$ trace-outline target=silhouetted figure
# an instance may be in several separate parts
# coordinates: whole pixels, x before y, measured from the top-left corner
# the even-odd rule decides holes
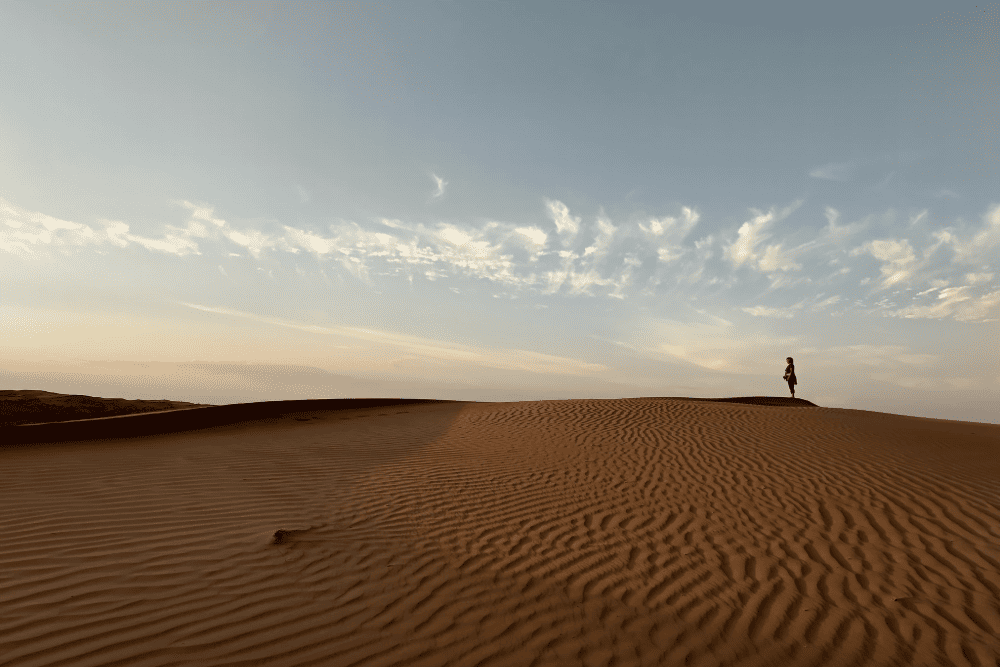
[[[783,377],[788,383],[792,398],[795,396],[795,386],[797,383],[794,367],[793,358],[787,356],[786,360],[788,364]]]

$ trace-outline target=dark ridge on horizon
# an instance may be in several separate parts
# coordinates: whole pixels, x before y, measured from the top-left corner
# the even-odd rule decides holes
[[[104,398],[81,395],[67,395],[37,390],[0,390],[0,446],[6,445],[151,436],[259,421],[272,421],[299,413],[359,409],[421,403],[443,403],[476,402],[432,399],[378,398],[302,399],[254,402],[219,405],[196,404],[181,401]],[[707,401],[790,407],[819,407],[802,399],[757,396],[725,398],[647,397],[664,400]]]
[[[463,401],[424,399],[374,398],[320,399],[284,400],[217,405],[202,405],[165,401],[159,403],[179,403],[182,407],[70,420],[32,422],[0,427],[0,447],[11,445],[129,438],[159,435],[253,422],[271,422],[300,413],[327,411],[349,410],[423,403],[459,403]],[[36,414],[36,418],[45,416]]]
[[[148,413],[207,406],[203,404],[169,400],[107,398],[73,394],[63,394],[39,390],[0,390],[0,427],[26,424],[60,422]]]
[[[222,407],[217,405],[168,400],[106,398],[75,394],[62,394],[40,390],[0,390],[0,427],[87,420],[197,408]],[[788,397],[753,396],[724,398],[654,397],[675,400],[708,401],[791,407],[819,407],[809,401]],[[289,401],[269,401],[229,404],[234,405],[258,405],[275,403],[287,406]],[[297,399],[301,401],[356,400],[381,400],[366,398],[352,399]],[[405,399],[410,400],[434,400],[430,399]]]
[[[745,404],[790,407],[821,407],[809,401],[800,398],[784,397],[754,396],[752,397],[709,398],[668,397],[681,400],[721,402]]]

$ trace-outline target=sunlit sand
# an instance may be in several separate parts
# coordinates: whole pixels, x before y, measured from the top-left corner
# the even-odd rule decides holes
[[[213,407],[172,406],[168,412],[0,428],[0,531],[0,666],[73,665],[854,665],[997,665],[1000,643],[1000,426],[818,407],[799,399],[752,397],[729,399],[644,398],[486,403],[431,401],[296,401]]]

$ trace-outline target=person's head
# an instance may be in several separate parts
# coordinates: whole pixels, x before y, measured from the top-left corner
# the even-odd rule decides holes
[[[789,364],[793,363],[793,358],[791,357],[787,357],[786,360]]]

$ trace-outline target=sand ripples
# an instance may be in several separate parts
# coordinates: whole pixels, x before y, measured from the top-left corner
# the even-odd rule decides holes
[[[1000,484],[976,459],[983,448],[1000,446],[999,427],[831,410],[657,399],[478,404],[430,404],[299,414],[268,423],[109,443],[35,445],[0,452],[5,547],[0,553],[0,666],[55,665],[811,665],[1000,664]]]

